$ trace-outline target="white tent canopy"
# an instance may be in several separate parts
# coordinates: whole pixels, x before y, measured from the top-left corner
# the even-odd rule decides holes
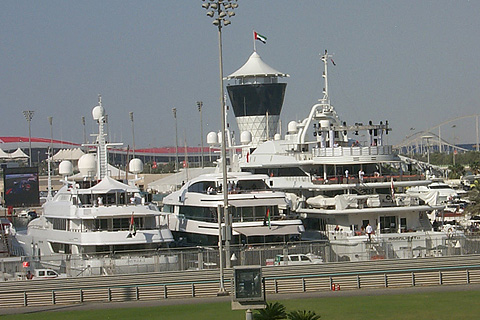
[[[0,159],[10,159],[10,155],[1,149],[0,150]]]
[[[29,157],[28,155],[23,152],[19,147],[17,150],[12,153],[7,153],[0,149],[0,159],[8,160],[21,159],[28,159]]]
[[[262,60],[260,56],[257,52],[253,52],[245,64],[236,71],[228,76],[227,79],[239,78],[257,76],[265,76],[288,77],[289,75],[278,71],[268,65]]]
[[[65,160],[74,161],[78,161],[80,157],[84,155],[85,153],[79,148],[75,148],[73,149],[62,149],[57,152],[52,158],[53,161],[61,161]]]
[[[106,175],[99,183],[89,189],[85,189],[79,190],[79,194],[104,194],[109,193],[122,192],[135,193],[141,191],[137,187],[131,186],[118,181]]]

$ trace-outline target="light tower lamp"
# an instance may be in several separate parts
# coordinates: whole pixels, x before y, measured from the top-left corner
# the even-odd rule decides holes
[[[207,16],[213,18],[213,23],[218,29],[219,63],[220,93],[221,114],[222,128],[221,127],[222,137],[222,158],[223,184],[222,189],[224,201],[223,207],[226,229],[228,230],[230,226],[229,222],[228,205],[227,176],[226,145],[226,135],[225,106],[224,95],[223,72],[222,43],[222,28],[232,23],[227,18],[232,17],[236,14],[232,10],[238,7],[237,1],[226,0],[213,0],[207,1],[203,0],[202,7],[207,10]],[[223,262],[222,238],[221,231],[221,211],[218,210],[219,237],[220,277],[220,288],[219,295],[224,295],[226,292],[224,287]],[[229,240],[227,235],[226,244],[226,254],[229,255]],[[230,267],[230,259],[226,258],[226,266]]]
[[[33,117],[34,113],[34,111],[30,110],[25,110],[27,111],[23,111],[23,113],[28,123],[29,135],[29,165],[31,168],[32,164],[32,159],[31,140],[31,121]]]
[[[203,151],[204,147],[203,132],[203,128],[202,111],[203,103],[202,101],[198,101],[196,102],[200,116],[200,122],[201,140],[201,166],[203,169],[204,165],[204,155]]]

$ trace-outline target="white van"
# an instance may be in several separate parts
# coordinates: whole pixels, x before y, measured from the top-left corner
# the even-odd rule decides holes
[[[34,280],[37,279],[52,279],[66,277],[66,275],[64,274],[60,274],[55,271],[51,269],[35,269],[32,279]]]
[[[284,255],[277,255],[275,259],[274,265],[291,265],[312,264],[316,264],[323,263],[323,259],[321,257],[311,254],[288,254],[286,260]]]

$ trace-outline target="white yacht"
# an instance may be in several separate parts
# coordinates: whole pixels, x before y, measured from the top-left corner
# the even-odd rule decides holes
[[[430,185],[432,181],[426,180],[424,175],[417,174],[394,153],[386,138],[391,130],[387,120],[376,125],[370,120],[349,125],[341,120],[331,103],[328,91],[328,64],[332,57],[326,50],[321,56],[324,66],[323,78],[325,82],[322,99],[312,107],[307,117],[302,121],[293,121],[288,124],[288,131],[283,139],[279,134],[271,135],[267,129],[264,134],[257,134],[257,140],[243,139],[249,135],[242,131],[242,156],[239,163],[241,171],[268,175],[270,188],[287,192],[295,212],[301,215],[306,231],[302,239],[328,239],[337,255],[345,260],[356,260],[392,257],[408,258],[414,255],[438,254],[442,253],[434,248],[445,248],[454,244],[458,250],[462,243],[449,242],[452,238],[445,232],[435,232],[428,218],[429,213],[444,209],[438,202],[403,193],[409,187]],[[277,83],[277,78],[263,79],[261,69],[257,72],[250,60],[240,70],[248,69],[250,74],[237,72],[229,76],[245,86],[258,86],[262,83]],[[269,99],[256,99],[242,98],[236,85],[232,101],[234,110],[257,110],[248,103],[262,102]],[[258,116],[247,119],[242,117],[242,128],[255,127]],[[368,240],[365,229],[369,223],[375,232],[373,239]],[[235,106],[236,101],[241,105]]]
[[[304,229],[301,221],[292,217],[284,192],[270,190],[266,182],[269,176],[256,174],[237,172],[229,172],[227,175],[228,201],[230,217],[226,219],[231,222],[231,228],[226,227],[222,218],[222,228],[225,228],[227,240],[231,240],[231,244],[247,244],[273,242],[283,242],[293,239],[299,239]],[[219,236],[218,209],[223,212],[224,200],[222,189],[222,174],[215,173],[202,175],[189,181],[181,189],[170,194],[163,199],[163,213],[167,214],[168,225],[180,245],[217,245]],[[231,237],[227,234],[231,231]]]
[[[75,181],[72,177],[72,164],[67,161],[60,163],[59,172],[65,176],[63,187],[43,204],[43,214],[29,223],[25,232],[17,232],[17,238],[27,255],[44,263],[50,259],[60,258],[53,265],[66,265],[73,270],[87,274],[105,273],[106,265],[127,268],[130,260],[134,259],[137,266],[143,264],[153,264],[155,259],[143,256],[142,251],[165,247],[174,239],[167,226],[165,216],[152,204],[145,204],[138,187],[115,180],[108,175],[107,152],[109,146],[106,142],[106,136],[104,132],[105,112],[99,98],[99,105],[93,109],[93,117],[99,124],[99,132],[96,145],[97,153],[84,155],[79,159],[80,181]],[[133,158],[129,165],[133,172],[141,172],[141,161]]]
[[[442,180],[435,179],[433,182],[428,185],[424,186],[412,186],[405,191],[409,194],[418,195],[425,195],[433,193],[438,193],[438,197],[437,201],[440,203],[446,204],[446,203],[459,200],[460,196],[458,192]]]

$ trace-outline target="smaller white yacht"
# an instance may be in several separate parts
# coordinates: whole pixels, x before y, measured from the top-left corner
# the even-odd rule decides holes
[[[64,177],[64,185],[53,198],[50,194],[43,206],[43,214],[30,222],[24,232],[18,231],[16,237],[26,255],[31,257],[34,261],[41,261],[51,267],[65,266],[68,270],[60,270],[72,274],[106,274],[108,268],[122,268],[127,271],[134,259],[135,271],[144,270],[139,265],[154,265],[154,257],[145,256],[146,251],[168,246],[173,240],[173,236],[167,226],[165,217],[155,205],[145,203],[139,188],[116,180],[108,175],[108,147],[113,144],[107,144],[104,129],[106,115],[99,98],[99,105],[93,109],[93,116],[100,126],[97,141],[94,145],[97,150],[96,154],[85,154],[79,160],[78,166],[81,173],[73,177],[73,164],[67,160],[60,163],[59,170]],[[131,159],[130,164],[130,171],[137,173],[142,170],[143,165],[139,159]]]
[[[227,240],[231,237],[232,243],[243,244],[283,242],[293,239],[299,239],[304,229],[302,222],[291,215],[284,191],[272,191],[266,182],[269,176],[242,172],[229,172],[227,176],[228,202],[230,218],[226,228]],[[168,224],[180,245],[216,245],[218,241],[219,230],[218,217],[218,209],[223,212],[224,200],[222,189],[222,173],[205,174],[189,181],[178,191],[172,193],[163,199],[163,213],[167,214]],[[221,228],[225,227],[224,220]]]
[[[459,200],[460,196],[458,192],[447,184],[441,180],[435,179],[430,184],[423,186],[413,186],[407,189],[406,192],[408,194],[424,196],[428,196],[428,194],[435,194],[437,198],[438,203],[446,204],[448,202]]]

